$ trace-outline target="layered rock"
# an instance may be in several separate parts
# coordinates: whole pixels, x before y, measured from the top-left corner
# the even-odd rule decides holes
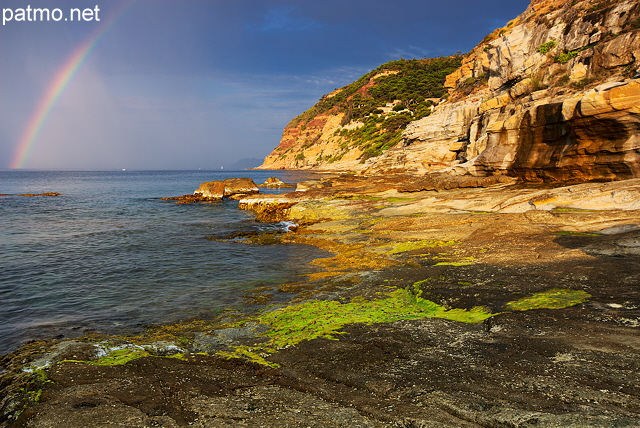
[[[206,200],[219,200],[224,197],[228,197],[236,195],[242,195],[258,193],[259,189],[253,180],[246,178],[229,178],[231,179],[219,180],[201,183],[198,189],[194,190],[194,196],[202,198]]]
[[[266,157],[259,169],[306,169],[319,167],[324,163],[316,159],[325,155],[336,156],[343,152],[340,147],[345,140],[335,133],[341,129],[341,124],[344,114],[336,111],[330,111],[318,115],[307,121],[295,121],[289,124],[285,129],[279,146],[275,148],[273,152]],[[356,161],[361,153],[354,149],[339,161],[332,164],[335,169],[339,169],[342,164],[348,165]]]
[[[547,0],[533,2],[524,14],[487,38],[467,56],[461,68],[447,78],[447,84],[451,89],[450,101],[439,106],[432,115],[409,125],[404,133],[405,145],[391,150],[376,160],[369,171],[399,170],[420,173],[446,169],[455,174],[489,175],[504,174],[532,181],[584,181],[634,178],[640,175],[637,150],[640,142],[640,94],[636,71],[640,65],[640,4],[634,1],[601,2],[587,1],[569,3]]]
[[[401,133],[407,123],[430,113],[432,105],[445,93],[444,82],[447,75],[459,66],[461,58],[458,54],[454,56],[430,59],[393,61],[382,65],[351,84],[326,95],[313,107],[292,120],[285,128],[280,144],[267,157],[259,169],[330,169],[336,171],[351,171],[366,169],[365,160],[378,155],[402,140]]]
[[[636,80],[623,84],[615,83],[602,85],[585,93],[569,98],[553,98],[527,107],[519,105],[513,115],[501,122],[499,113],[487,130],[486,148],[468,165],[474,172],[482,174],[504,173],[529,180],[562,181],[581,181],[626,179],[640,176],[640,83]]]
[[[205,182],[201,183],[199,187],[194,191],[193,195],[200,198],[207,199],[220,200],[224,197],[225,193],[225,186],[224,182],[220,180]]]
[[[249,178],[232,178],[223,180],[224,186],[224,197],[229,196],[241,194],[251,194],[258,193],[259,189],[255,182]]]
[[[232,178],[230,179],[210,181],[201,183],[192,195],[186,195],[174,197],[166,197],[160,199],[167,200],[174,200],[178,203],[187,204],[197,202],[202,202],[219,201],[226,197],[237,199],[244,196],[254,194],[259,192],[257,185],[250,178]]]
[[[359,151],[349,152],[338,165],[320,160],[306,166],[323,169],[361,171],[367,174],[394,173],[424,174],[436,171],[480,176],[491,175],[507,175],[530,181],[591,181],[634,178],[640,176],[638,157],[640,121],[638,93],[640,72],[640,3],[634,0],[586,0],[569,2],[557,0],[534,0],[524,13],[490,35],[463,59],[462,66],[446,78],[449,98],[435,106],[431,115],[410,123],[402,133],[403,143],[363,162]],[[338,143],[326,138],[331,121],[320,118],[315,127],[301,131],[285,130],[284,145],[294,146],[302,132],[310,150],[318,153]],[[274,161],[275,152],[264,163],[279,167],[288,167]]]

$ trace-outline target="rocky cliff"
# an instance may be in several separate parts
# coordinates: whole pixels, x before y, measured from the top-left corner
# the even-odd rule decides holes
[[[351,170],[355,164],[362,170],[364,160],[376,157],[402,142],[402,133],[409,122],[430,115],[433,106],[446,92],[444,84],[447,76],[461,65],[461,55],[451,57],[417,60],[402,60],[389,62],[368,73],[353,83],[324,96],[316,105],[291,121],[286,127],[280,144],[265,160],[261,168],[272,169],[303,169],[314,168],[340,170]]]
[[[337,127],[358,126],[338,115],[320,113],[308,122],[306,129],[294,121],[286,128],[281,145],[263,163],[262,168],[311,168],[361,171],[367,173],[405,173],[422,174],[435,171],[475,175],[507,175],[533,181],[584,181],[632,178],[640,176],[640,43],[640,4],[635,0],[533,0],[525,12],[488,36],[462,59],[462,65],[446,77],[447,95],[434,106],[430,114],[403,127],[400,142],[366,156],[359,150],[347,150],[338,161],[318,155],[313,162],[305,161],[309,156],[340,145]],[[283,156],[287,149],[292,155]]]

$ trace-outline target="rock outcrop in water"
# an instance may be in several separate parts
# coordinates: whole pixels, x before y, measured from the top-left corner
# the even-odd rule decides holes
[[[247,305],[274,303],[271,309],[238,321],[227,313],[217,321],[196,321],[153,329],[140,338],[91,337],[75,343],[33,342],[0,360],[0,426],[313,426],[640,426],[640,403],[637,332],[640,316],[637,280],[640,276],[640,179],[638,175],[639,83],[635,74],[639,59],[640,4],[634,0],[534,1],[524,14],[485,39],[446,80],[451,94],[428,116],[407,126],[401,144],[361,163],[363,150],[345,152],[339,160],[321,151],[337,141],[325,142],[319,130],[336,118],[321,111],[316,129],[307,128],[300,150],[318,155],[312,163],[284,152],[301,142],[291,138],[283,153],[268,157],[263,166],[333,168],[368,173],[299,183],[296,193],[245,197],[238,207],[254,210],[263,221],[293,220],[301,227],[282,240],[318,246],[333,253],[312,263],[323,270],[298,283],[259,287],[247,292]],[[190,198],[223,198],[229,192],[249,193],[256,184],[235,182],[233,187],[221,181],[205,183]],[[483,320],[415,316],[406,309],[431,307],[459,317],[480,310],[491,316]],[[559,186],[515,183],[525,181],[620,181]],[[96,341],[110,347],[109,355],[98,355]],[[387,311],[399,303],[400,317],[391,320]],[[361,309],[382,306],[367,316]],[[389,293],[407,298],[398,303]],[[41,361],[57,362],[43,369]],[[280,302],[295,296],[284,308]]]
[[[276,177],[270,177],[265,180],[265,182],[261,184],[262,187],[273,188],[279,188],[296,187],[295,185],[291,184],[284,183],[283,181]]]
[[[185,204],[199,202],[221,201],[224,197],[235,199],[260,192],[258,187],[253,180],[246,178],[229,178],[231,179],[209,181],[201,183],[192,195],[185,195],[173,197],[165,197],[160,199],[167,200],[174,200],[178,203]]]
[[[640,80],[640,4],[633,0],[605,1],[588,0],[568,2],[556,0],[534,0],[524,13],[489,36],[464,58],[462,66],[446,78],[449,97],[434,107],[432,114],[408,124],[402,136],[404,142],[369,160],[347,155],[339,162],[323,161],[311,165],[276,161],[273,154],[265,160],[263,167],[313,168],[361,171],[367,173],[399,173],[422,174],[441,170],[456,175],[507,175],[530,181],[586,181],[634,178],[640,176]],[[327,138],[326,119],[322,128],[315,131],[314,151],[318,152],[332,144]],[[295,136],[285,132],[286,145],[292,146]],[[321,112],[317,120],[327,113]]]
[[[244,195],[258,193],[259,189],[253,180],[246,178],[230,178],[232,179],[218,180],[201,183],[198,189],[194,190],[194,196],[207,200],[220,200],[225,197],[229,197],[237,195]]]

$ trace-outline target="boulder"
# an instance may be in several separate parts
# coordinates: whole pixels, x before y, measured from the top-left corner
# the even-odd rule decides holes
[[[276,177],[271,177],[267,179],[266,179],[264,183],[260,186],[265,187],[273,188],[292,187],[296,187],[293,185],[285,183],[278,178]]]
[[[254,181],[248,178],[230,178],[232,179],[218,180],[201,183],[199,188],[194,191],[194,195],[204,200],[221,200],[222,198],[240,194],[244,195],[258,193],[258,188]]]
[[[194,196],[197,196],[205,200],[218,200],[222,199],[225,195],[225,182],[218,180],[206,182],[200,184],[199,188],[194,191]]]
[[[248,178],[232,178],[230,179],[226,179],[223,181],[224,185],[224,196],[231,196],[237,194],[253,194],[259,192],[258,188],[256,184],[252,179]]]

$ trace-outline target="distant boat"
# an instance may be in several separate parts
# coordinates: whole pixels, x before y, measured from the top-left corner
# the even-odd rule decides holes
[[[219,168],[222,170],[225,168],[222,166]]]
[[[122,171],[126,171],[125,167],[124,169],[123,167]]]

